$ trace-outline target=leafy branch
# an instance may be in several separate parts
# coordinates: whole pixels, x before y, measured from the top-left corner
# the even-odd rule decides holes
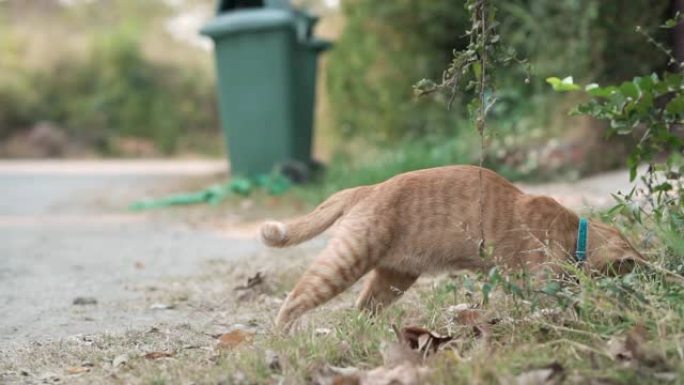
[[[630,171],[630,181],[636,180],[639,165],[648,163],[648,171],[640,178],[646,188],[642,191],[635,189],[629,193],[616,196],[618,204],[612,211],[619,211],[641,222],[641,213],[653,214],[659,222],[666,218],[673,221],[669,224],[679,227],[684,223],[684,184],[682,177],[684,172],[684,66],[675,59],[671,51],[641,28],[637,27],[636,32],[640,33],[669,59],[669,64],[676,68],[676,72],[665,71],[660,74],[655,73],[645,76],[640,76],[616,85],[601,86],[595,83],[589,84],[583,87],[573,83],[572,76],[561,79],[555,77],[546,79],[557,92],[578,91],[584,93],[588,101],[578,106],[572,113],[587,115],[610,122],[607,132],[608,136],[623,135],[633,135],[639,139],[625,161]],[[666,21],[661,28],[673,28],[681,22],[681,17],[678,13],[675,18]]]
[[[525,64],[529,74],[529,65],[526,60],[518,59],[514,49],[504,46],[501,42],[501,37],[497,31],[499,23],[496,19],[498,9],[486,0],[466,0],[465,7],[470,16],[471,26],[465,33],[469,40],[465,50],[453,50],[453,57],[448,67],[443,73],[440,83],[427,79],[423,79],[414,85],[414,93],[418,96],[423,96],[435,93],[446,93],[449,97],[448,108],[451,108],[456,95],[463,93],[470,96],[468,110],[475,120],[475,125],[480,137],[479,205],[480,217],[479,229],[480,233],[479,251],[481,256],[485,256],[485,241],[483,224],[484,212],[482,178],[482,166],[484,162],[485,150],[486,120],[489,112],[496,102],[494,79],[496,69],[514,63]]]

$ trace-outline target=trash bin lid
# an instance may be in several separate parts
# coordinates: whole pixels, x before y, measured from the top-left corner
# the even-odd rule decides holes
[[[287,9],[291,9],[290,0],[218,0],[216,8],[217,14],[241,10],[248,8],[264,8]]]
[[[279,9],[245,9],[240,11],[220,14],[202,27],[200,31],[201,34],[214,38],[232,34],[289,27],[294,28],[296,21],[294,16],[291,12]]]

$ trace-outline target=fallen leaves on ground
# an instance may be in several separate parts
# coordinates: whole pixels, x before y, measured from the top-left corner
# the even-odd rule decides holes
[[[271,371],[275,372],[279,372],[283,369],[280,362],[280,358],[276,352],[271,350],[266,350],[265,353],[265,362],[267,366]]]
[[[81,366],[77,367],[69,367],[65,369],[66,373],[73,375],[78,374],[89,372],[92,369],[89,367],[84,366]]]
[[[623,336],[613,336],[607,343],[607,348],[608,352],[614,359],[623,363],[628,366],[637,365],[642,365],[649,368],[658,369],[668,369],[668,364],[664,355],[657,351],[655,347],[648,343],[648,334],[646,328],[642,325],[636,325]]]
[[[425,383],[430,373],[429,369],[425,367],[408,364],[404,364],[391,368],[380,367],[364,373],[360,377],[359,385],[416,385]]]
[[[399,342],[393,342],[383,346],[381,351],[383,359],[384,366],[389,368],[408,363],[414,364],[418,364],[422,363],[424,358],[421,353],[408,347],[405,343]]]
[[[316,328],[314,331],[314,335],[319,336],[325,336],[329,335],[332,331],[331,329],[327,328]]]
[[[514,380],[502,381],[503,384],[508,385],[554,385],[559,384],[564,380],[566,375],[563,366],[556,362],[554,362],[544,367],[527,371],[519,374]]]
[[[237,286],[234,289],[235,291],[246,290],[253,288],[264,283],[264,277],[261,272],[257,272],[254,276],[250,277],[248,277],[246,284]]]
[[[452,340],[452,336],[444,336],[424,328],[415,326],[410,326],[399,329],[396,325],[392,325],[398,340],[384,345],[382,352],[384,365],[370,370],[362,370],[355,368],[340,368],[327,365],[315,372],[312,378],[312,384],[321,385],[416,385],[425,383],[431,371],[423,364],[426,358],[434,354],[445,344]]]
[[[486,319],[485,314],[483,310],[474,308],[468,304],[458,304],[449,308],[449,311],[454,314],[454,321],[458,324],[463,326],[470,327],[472,332],[475,337],[479,338],[478,345],[481,349],[487,350],[491,350],[491,326],[500,322],[500,319]]]
[[[144,354],[142,357],[149,360],[155,360],[163,358],[169,358],[174,356],[174,352],[151,352]]]
[[[93,305],[97,304],[97,299],[93,297],[77,297],[72,301],[73,305],[83,306],[86,305]]]
[[[430,373],[429,369],[425,367],[409,364],[403,364],[392,368],[380,367],[370,370],[360,370],[356,368],[339,368],[331,366],[327,366],[317,372],[312,379],[312,383],[316,385],[417,385],[425,383]]]
[[[459,324],[468,326],[472,326],[477,325],[483,323],[482,318],[482,311],[480,310],[467,308],[462,310],[456,311],[455,319]]]
[[[171,310],[175,308],[175,305],[171,304],[157,303],[153,304],[148,308],[151,310]]]
[[[399,331],[394,327],[395,331],[400,341],[410,348],[420,352],[426,356],[435,352],[444,344],[452,340],[453,337],[449,336],[443,336],[421,327],[413,326],[407,326],[409,327],[404,327]]]
[[[127,365],[128,361],[128,355],[126,354],[122,354],[117,356],[112,360],[112,366],[115,368]]]
[[[255,333],[247,331],[240,329],[236,329],[218,337],[218,344],[217,344],[220,349],[232,349],[243,344],[248,343],[252,341]]]
[[[268,288],[265,288],[265,279],[261,272],[257,272],[254,276],[248,277],[246,283],[243,285],[236,286],[234,289],[237,293],[236,299],[239,301],[250,301],[256,298],[260,294],[268,291]]]
[[[325,365],[314,372],[311,379],[312,385],[360,385],[360,376],[361,370],[353,367],[348,368],[344,368],[327,365]]]

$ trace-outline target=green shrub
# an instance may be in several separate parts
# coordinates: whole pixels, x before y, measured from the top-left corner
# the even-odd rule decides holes
[[[576,108],[573,113],[587,115],[609,122],[607,134],[613,136],[628,136],[640,138],[632,148],[625,162],[630,171],[630,181],[634,181],[639,175],[643,186],[635,186],[631,192],[618,193],[615,197],[618,203],[611,211],[612,215],[618,213],[640,225],[649,220],[645,230],[660,236],[667,242],[675,239],[670,234],[680,234],[684,224],[684,160],[684,140],[681,130],[681,123],[684,118],[684,63],[679,62],[672,53],[639,25],[635,30],[667,59],[671,69],[656,73],[635,77],[631,80],[611,85],[592,83],[582,87],[574,83],[570,77],[561,80],[556,77],[546,79],[557,92],[582,92],[587,101]],[[662,29],[672,29],[684,20],[678,12],[676,17],[668,20],[662,25]],[[671,243],[670,249],[682,252],[680,240]],[[640,175],[639,166],[648,164],[648,169]]]
[[[110,138],[120,135],[152,139],[165,154],[173,151],[180,136],[193,130],[216,127],[214,107],[214,92],[207,78],[196,71],[154,63],[144,58],[136,34],[124,31],[95,39],[89,56],[83,61],[65,61],[44,72],[36,75],[35,84],[43,84],[43,103],[41,120],[49,120],[68,128],[71,133],[100,144],[102,150],[107,152]]]
[[[595,79],[601,81],[621,81],[664,65],[664,60],[630,26],[640,25],[655,32],[666,15],[668,3],[643,0],[598,1],[594,0],[516,0],[503,2],[499,5],[501,13],[501,33],[506,43],[514,47],[524,57],[530,60],[534,68],[534,92],[546,92],[544,78],[561,73],[571,74],[578,79]]]
[[[22,50],[22,35],[13,33],[12,27],[0,25],[0,93],[0,138],[5,138],[16,132],[26,129],[41,121],[49,121],[66,130],[70,136],[107,154],[117,154],[112,139],[122,136],[149,139],[163,153],[174,153],[182,139],[217,134],[218,121],[214,81],[210,73],[196,63],[152,60],[143,49],[145,32],[153,28],[153,21],[145,22],[145,18],[153,19],[162,16],[165,9],[156,3],[119,0],[109,5],[117,11],[114,16],[102,11],[101,7],[86,5],[61,10],[49,19],[63,24],[70,20],[76,24],[74,33],[86,33],[86,48],[76,53],[57,47],[60,59],[31,66],[24,63],[26,59]]]
[[[390,1],[354,0],[342,2],[347,21],[346,28],[330,58],[328,67],[329,91],[337,122],[345,134],[356,134],[376,140],[397,140],[408,134],[439,133],[452,128],[457,118],[440,105],[427,100],[413,101],[412,85],[422,77],[439,77],[443,68],[449,60],[452,48],[459,46],[460,38],[466,28],[467,19],[459,4],[455,8],[452,1],[428,1],[402,0]]]
[[[442,97],[437,104],[429,100],[414,100],[411,86],[422,78],[439,79],[450,60],[452,49],[462,49],[467,42],[462,38],[469,22],[463,3],[449,0],[399,0],[395,1],[351,0],[342,3],[347,25],[330,59],[328,70],[329,90],[337,124],[343,134],[357,134],[368,139],[397,141],[406,136],[428,133],[450,133],[466,112],[456,100],[454,113],[446,110],[446,100]],[[524,115],[535,114],[541,118],[538,126],[548,127],[550,115],[557,111],[553,106],[559,99],[548,92],[542,79],[560,73],[572,73],[575,77],[605,80],[623,80],[635,74],[661,66],[664,62],[628,26],[639,24],[652,31],[664,17],[666,2],[620,0],[608,2],[597,0],[513,0],[499,3],[500,34],[505,43],[515,48],[521,57],[527,57],[534,70],[529,86],[525,83],[523,69],[515,66],[500,71],[497,92],[499,103],[492,112],[493,126],[506,125]]]

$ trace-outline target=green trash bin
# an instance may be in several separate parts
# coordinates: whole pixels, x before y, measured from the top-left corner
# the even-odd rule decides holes
[[[250,177],[271,172],[276,167],[288,167],[294,164],[307,166],[312,164],[311,155],[317,60],[319,54],[331,46],[328,42],[316,39],[311,34],[317,19],[305,12],[293,9],[286,0],[261,1],[257,0],[226,0],[218,2],[217,15],[201,29],[201,33],[212,38],[215,43],[220,118],[225,133],[232,174]]]

